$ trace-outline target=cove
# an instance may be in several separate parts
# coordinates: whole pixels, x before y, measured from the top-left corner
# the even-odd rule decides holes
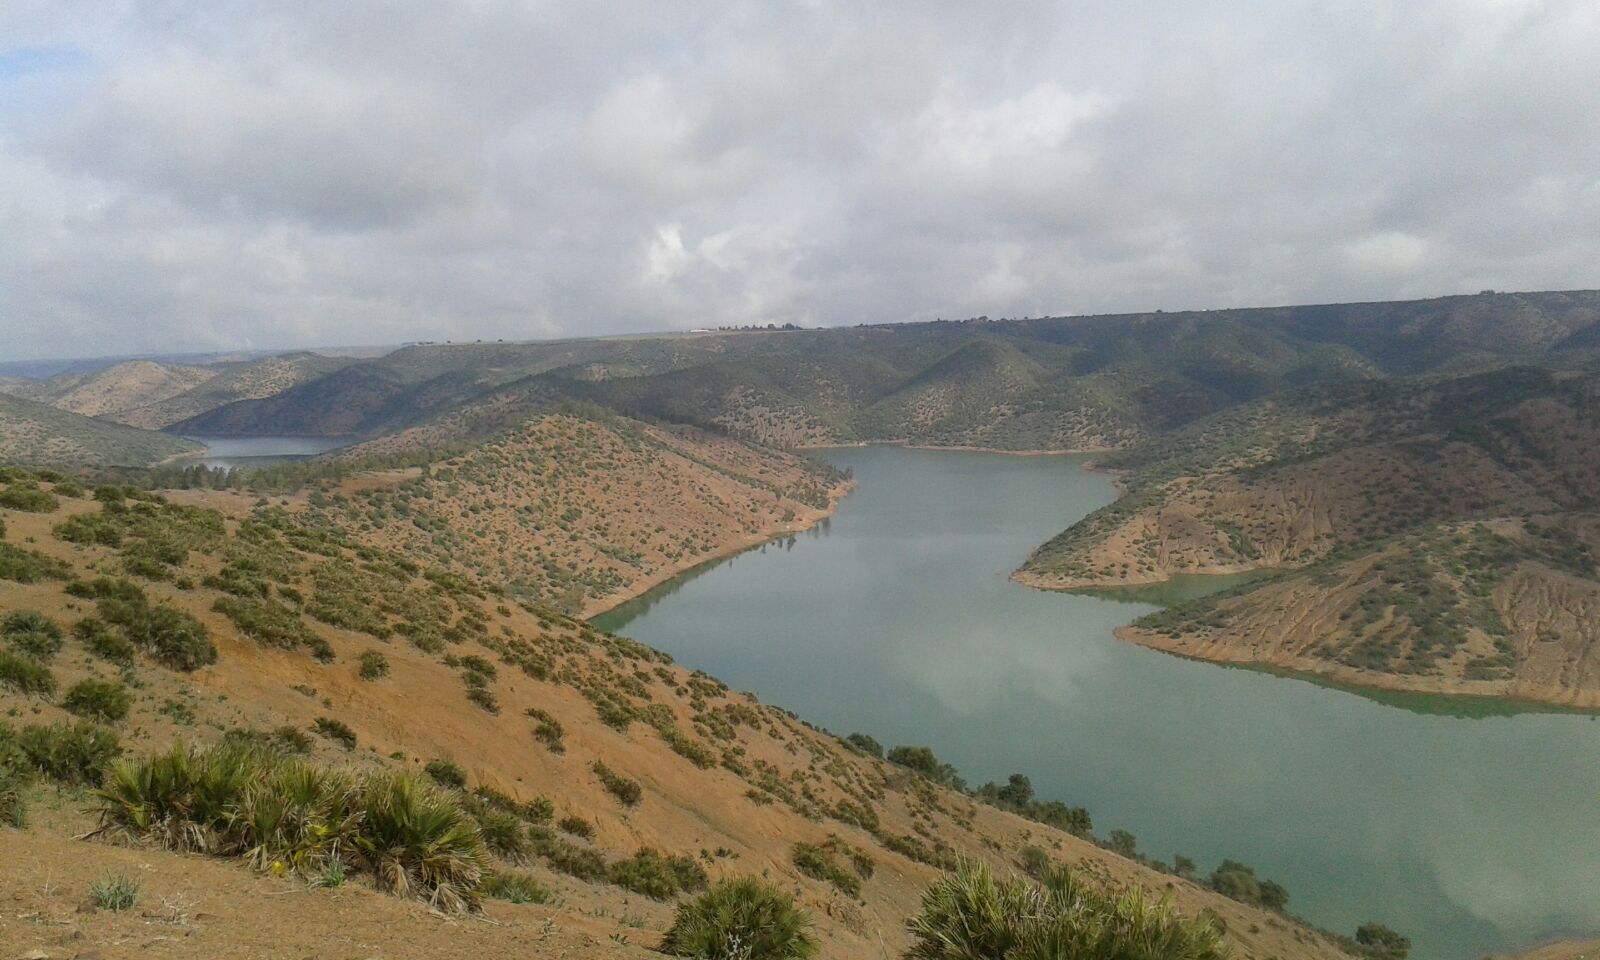
[[[190,436],[185,438],[202,443],[208,448],[198,457],[204,467],[225,469],[261,467],[283,462],[305,459],[351,444],[353,437],[286,437],[272,436],[220,438],[216,437]]]
[[[1419,960],[1462,960],[1525,947],[1550,935],[1600,932],[1600,721],[1584,714],[1479,712],[1380,700],[1287,677],[1177,658],[1116,641],[1110,631],[1155,606],[1132,598],[1048,593],[1007,580],[1033,547],[1115,496],[1109,478],[1086,470],[1084,457],[1033,457],[872,447],[825,451],[826,460],[854,471],[858,485],[829,523],[693,572],[595,620],[840,734],[862,730],[883,743],[928,745],[974,784],[1026,772],[1040,797],[1088,807],[1100,837],[1119,827],[1137,834],[1141,851],[1163,861],[1184,853],[1208,871],[1224,858],[1239,859],[1290,890],[1289,911],[1347,936],[1363,921],[1377,920],[1411,936]]]

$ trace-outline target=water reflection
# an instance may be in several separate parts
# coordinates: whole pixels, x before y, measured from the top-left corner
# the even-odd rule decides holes
[[[1587,717],[1551,713],[1503,715],[1433,698],[1367,697],[1254,670],[1220,668],[1116,642],[1109,631],[1153,606],[1122,597],[1052,594],[1022,588],[1006,578],[1035,544],[1113,496],[1109,483],[1071,458],[1025,458],[873,448],[829,453],[860,481],[829,528],[698,570],[602,622],[840,732],[864,730],[886,743],[926,743],[975,782],[1027,771],[1041,794],[1089,807],[1099,832],[1129,828],[1151,856],[1189,855],[1208,867],[1226,856],[1243,860],[1290,888],[1292,910],[1346,933],[1370,918],[1412,934],[1418,958],[1468,958],[1521,945],[1552,930],[1600,930],[1600,726]]]

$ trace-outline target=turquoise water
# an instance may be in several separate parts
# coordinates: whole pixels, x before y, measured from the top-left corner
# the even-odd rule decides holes
[[[1031,591],[1006,579],[1034,546],[1115,496],[1107,478],[1082,469],[1082,458],[1007,456],[876,447],[826,452],[826,459],[854,470],[859,487],[823,527],[702,569],[596,621],[839,733],[863,730],[885,743],[927,744],[974,783],[1025,771],[1041,796],[1088,806],[1098,834],[1127,828],[1153,858],[1189,855],[1208,870],[1225,856],[1243,861],[1290,889],[1290,911],[1345,934],[1370,919],[1410,934],[1419,960],[1467,960],[1560,933],[1600,932],[1600,723],[1588,715],[1498,712],[1432,698],[1371,698],[1291,678],[1179,659],[1116,641],[1110,631],[1155,606],[1119,598]]]

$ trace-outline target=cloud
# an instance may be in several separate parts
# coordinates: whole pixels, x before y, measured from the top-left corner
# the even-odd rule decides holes
[[[1106,311],[1396,297],[1469,290],[1595,286],[1600,253],[1600,92],[1591,81],[1600,10],[1583,0],[1364,0],[1336,10],[1314,2],[1085,5],[1016,0],[994,5],[804,2],[669,5],[619,0],[567,5],[536,0],[160,3],[21,0],[0,15],[0,352],[10,356],[622,332],[744,322],[860,323],[957,315]]]

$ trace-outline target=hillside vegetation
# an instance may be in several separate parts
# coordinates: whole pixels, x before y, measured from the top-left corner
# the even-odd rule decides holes
[[[1600,378],[1588,371],[1511,367],[1486,372],[1304,390],[1228,411],[1103,462],[1123,471],[1124,496],[1039,548],[1017,575],[1024,583],[1070,589],[1158,581],[1178,573],[1217,573],[1266,568],[1298,572],[1145,619],[1127,637],[1209,659],[1257,662],[1384,686],[1508,695],[1588,705],[1600,703],[1591,603],[1600,583],[1589,556],[1600,469]]]
[[[14,395],[85,416],[114,418],[120,412],[170,399],[206,382],[216,375],[211,367],[161,363],[145,360],[130,360],[90,372],[64,374],[42,380],[17,382],[4,389]]]
[[[198,443],[156,432],[141,430],[64,411],[51,406],[0,394],[0,463],[17,463],[78,469],[113,466],[145,466],[203,449]]]
[[[409,347],[264,399],[231,404],[182,423],[176,429],[206,435],[381,435],[412,427],[468,406],[588,401],[634,416],[694,424],[779,446],[875,441],[1030,450],[1120,449],[1224,409],[1296,387],[1424,373],[1505,358],[1560,355],[1588,349],[1600,325],[1600,293],[1582,292],[1451,297],[1428,301],[997,321],[978,320],[820,330],[767,331],[515,344],[430,345]]]
[[[325,956],[478,957],[521,949],[572,956],[634,957],[672,937],[690,937],[686,909],[718,881],[766,877],[811,914],[820,957],[898,956],[920,931],[945,923],[929,888],[961,856],[1040,876],[1075,903],[1110,903],[1104,884],[1129,884],[1169,891],[1194,924],[1172,928],[1202,949],[1222,930],[1241,957],[1338,957],[1340,944],[1282,915],[1117,854],[1040,820],[1053,815],[1012,785],[967,795],[927,751],[901,747],[880,760],[867,738],[837,739],[646,648],[507,593],[495,582],[458,574],[328,526],[301,496],[264,500],[230,491],[184,490],[164,496],[5,472],[0,572],[0,795],[9,868],[0,883],[13,908],[0,921],[0,939],[23,951],[241,958],[267,952]],[[494,924],[440,924],[411,898],[443,911],[483,911]],[[1160,929],[1173,922],[1154,915],[1125,922]],[[1088,886],[1053,878],[1064,864]]]

